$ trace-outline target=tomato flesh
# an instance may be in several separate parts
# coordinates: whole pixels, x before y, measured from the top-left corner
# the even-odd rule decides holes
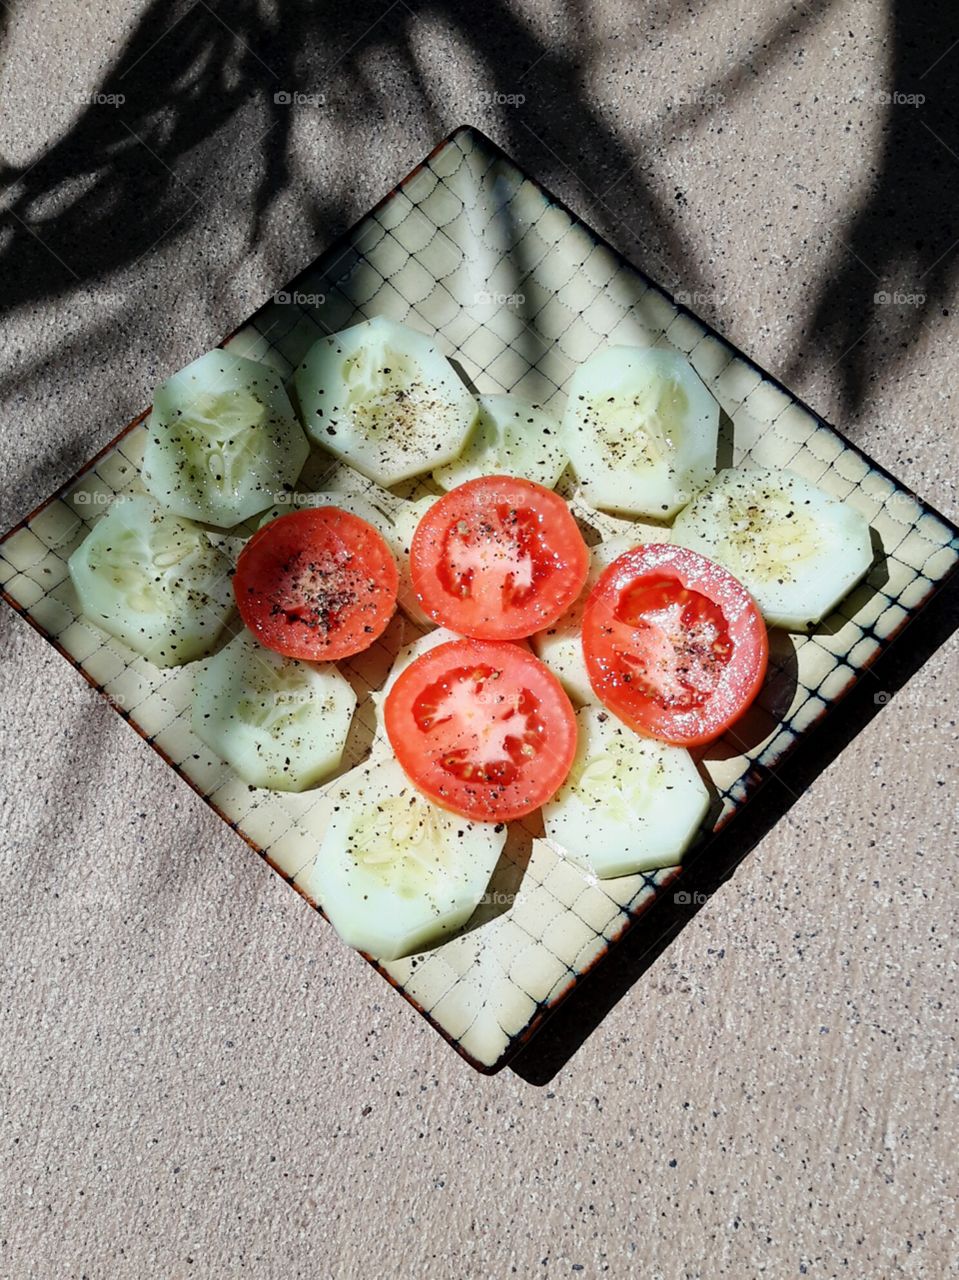
[[[346,657],[366,649],[382,634],[395,608],[399,572],[385,541],[366,521],[334,506],[296,511],[275,519],[254,534],[240,554],[233,582],[238,608],[247,628],[266,646],[286,656],[305,660],[326,661]]]
[[[441,806],[477,821],[504,821],[534,811],[558,789],[569,771],[576,748],[576,727],[572,705],[553,673],[527,650],[511,644],[466,640],[445,643],[422,655],[401,673],[386,699],[384,713],[387,734],[401,766],[419,790]]]
[[[532,482],[509,477],[483,477],[458,486],[433,505],[417,527],[411,544],[411,574],[413,586],[425,612],[436,622],[469,637],[494,640],[522,639],[557,620],[581,591],[588,568],[588,550],[564,500],[550,490]]]
[[[668,544],[649,544],[624,553],[605,571],[587,601],[583,622],[583,652],[591,684],[601,701],[637,732],[675,744],[689,746],[713,741],[744,713],[762,686],[769,655],[766,627],[752,598],[734,576],[696,552]]]

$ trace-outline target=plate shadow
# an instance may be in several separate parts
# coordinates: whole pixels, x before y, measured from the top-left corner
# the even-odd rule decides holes
[[[508,1064],[513,1072],[535,1087],[548,1084],[696,915],[699,910],[819,776],[959,628],[959,572],[954,572],[829,714],[802,736],[749,800],[712,839],[703,843],[678,875],[639,917],[600,963],[579,984]]]

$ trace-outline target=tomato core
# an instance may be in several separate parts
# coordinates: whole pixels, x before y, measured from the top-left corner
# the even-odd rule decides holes
[[[734,651],[727,621],[721,608],[705,594],[681,585],[676,578],[651,576],[630,586],[621,596],[614,609],[616,619],[631,629],[628,643],[616,649],[629,670],[622,679],[635,680],[646,695],[665,708],[687,709],[704,705],[716,690]]]

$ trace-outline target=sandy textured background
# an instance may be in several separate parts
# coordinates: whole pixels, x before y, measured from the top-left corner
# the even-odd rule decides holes
[[[4,697],[0,1162],[0,1275],[7,1277],[469,1277],[591,1275],[659,1277],[944,1277],[959,1270],[955,1231],[956,939],[955,645],[948,611],[913,629],[904,647],[765,799],[752,835],[780,820],[701,908],[659,912],[509,1071],[479,1078],[219,822],[40,639],[2,610]],[[362,212],[457,123],[477,123],[636,260],[946,514],[956,518],[955,213],[959,171],[954,14],[949,3],[769,3],[452,5],[284,5],[280,16],[246,3],[81,10],[68,0],[19,0],[1,13],[0,256],[4,528],[25,513],[148,402],[153,382],[216,342]],[[277,91],[315,99],[275,103]]]

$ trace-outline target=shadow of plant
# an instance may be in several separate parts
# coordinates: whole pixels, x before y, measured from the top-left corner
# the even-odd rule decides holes
[[[242,0],[223,18],[203,0],[168,8],[155,0],[144,10],[101,84],[60,138],[29,164],[0,166],[0,314],[28,307],[39,299],[62,299],[80,308],[97,283],[148,267],[181,236],[193,236],[203,220],[244,226],[250,250],[259,247],[267,214],[291,183],[294,121],[313,108],[286,99],[323,97],[325,106],[306,123],[317,131],[328,171],[332,155],[347,173],[356,165],[356,148],[380,137],[385,120],[415,119],[437,139],[454,123],[421,73],[421,25],[443,24],[473,64],[472,79],[486,97],[528,96],[528,102],[499,111],[499,140],[525,165],[565,191],[574,182],[573,203],[662,278],[698,289],[680,222],[653,194],[646,151],[659,127],[680,132],[696,124],[698,105],[667,102],[648,139],[626,144],[593,102],[583,71],[596,46],[588,9],[573,0],[548,40],[499,0],[487,10],[480,30],[451,5],[360,3],[345,12],[323,2],[315,6]],[[3,393],[27,399],[90,352],[121,345],[123,314],[89,307],[80,331],[58,324],[56,346],[27,354],[0,378]],[[804,31],[835,0],[812,0],[803,13],[776,20],[743,65],[735,65],[716,87],[725,99],[749,94],[753,82],[794,50]],[[313,187],[300,201],[300,214],[319,239],[329,239],[349,221],[343,190]],[[71,472],[90,448],[62,445],[34,466],[24,486],[35,498]],[[227,287],[236,257],[212,281],[212,295]],[[12,13],[0,8],[0,35]]]
[[[170,10],[163,4],[150,5],[118,59],[116,68],[105,78],[66,133],[32,164],[19,169],[5,164],[1,176],[6,186],[0,224],[10,235],[0,255],[4,311],[78,287],[142,257],[165,235],[187,226],[201,199],[190,179],[176,173],[181,161],[199,143],[222,128],[248,96],[252,59],[240,41],[213,19],[182,21],[171,34]]]
[[[669,104],[637,143],[627,146],[583,86],[593,41],[591,12],[580,0],[567,0],[556,38],[546,41],[523,16],[501,0],[485,5],[481,25],[450,3],[386,5],[362,0],[347,11],[332,6],[240,0],[225,17],[203,0],[171,8],[155,0],[144,11],[111,70],[63,136],[27,167],[0,164],[0,180],[6,188],[0,222],[7,241],[0,250],[1,312],[64,294],[136,262],[167,237],[183,235],[198,221],[212,181],[200,144],[215,136],[227,153],[237,144],[239,114],[252,105],[265,121],[256,145],[254,190],[238,196],[255,246],[271,203],[289,186],[296,95],[333,94],[323,125],[323,145],[349,156],[348,133],[337,127],[344,116],[374,132],[383,113],[418,113],[445,133],[451,125],[420,69],[415,28],[421,20],[443,24],[479,69],[487,100],[525,99],[502,112],[501,142],[522,165],[575,188],[578,208],[662,277],[708,293],[707,283],[691,276],[681,221],[659,199],[647,174],[656,130],[687,128],[697,106]],[[935,0],[921,10],[894,0],[891,13],[892,62],[888,85],[861,89],[871,102],[889,98],[878,174],[846,237],[835,269],[820,285],[810,325],[812,348],[795,362],[822,357],[840,364],[846,410],[861,408],[876,355],[900,361],[932,313],[944,309],[956,281],[953,210],[959,173],[959,131],[954,100],[956,22],[947,0]],[[744,93],[789,52],[834,0],[817,0],[775,22],[747,59],[711,87],[728,100]],[[318,196],[314,221],[319,235],[342,229],[344,209]],[[369,61],[374,54],[379,66],[395,68],[387,94]],[[895,302],[900,294],[925,298],[921,304]],[[894,96],[923,96],[920,106]],[[876,306],[880,292],[893,300]]]
[[[414,54],[414,29],[420,16],[442,17],[485,66],[486,80],[496,94],[515,94],[518,80],[535,73],[537,91],[527,119],[510,114],[505,125],[509,142],[520,161],[565,167],[543,135],[561,128],[566,151],[572,143],[583,202],[606,208],[606,222],[620,219],[597,193],[612,177],[631,181],[617,184],[617,202],[628,202],[632,224],[655,228],[681,261],[684,247],[669,218],[660,210],[626,149],[570,76],[580,54],[577,42],[550,48],[506,5],[495,3],[484,12],[483,31],[475,31],[454,6],[357,4],[348,13],[328,5],[289,4],[279,8],[247,0],[232,7],[224,19],[202,0],[174,11],[155,0],[143,14],[109,72],[64,134],[30,165],[0,167],[4,192],[0,226],[8,236],[0,254],[4,288],[0,308],[6,312],[41,298],[56,297],[137,261],[165,237],[187,233],[202,212],[207,176],[196,154],[201,143],[217,135],[227,150],[236,131],[230,123],[251,102],[266,114],[256,162],[259,173],[249,210],[251,244],[256,242],[265,212],[290,181],[291,132],[298,100],[334,92],[324,142],[345,151],[333,121],[344,111],[375,131],[382,101],[365,55],[381,47],[417,102],[391,102],[394,111],[423,111],[438,133],[445,132]],[[326,234],[339,229],[341,210],[325,207]],[[333,30],[344,53],[329,57],[326,33]],[[572,29],[584,26],[571,7]]]
[[[810,325],[812,351],[800,354],[786,378],[788,382],[803,362],[823,357],[841,369],[843,405],[848,412],[859,411],[867,397],[872,372],[878,365],[901,364],[928,321],[948,307],[959,269],[959,228],[955,216],[959,171],[959,114],[956,103],[959,44],[955,7],[946,0],[934,0],[921,8],[904,0],[894,0],[890,14],[891,61],[887,80],[859,91],[867,101],[885,109],[882,149],[868,195],[843,235],[833,268],[820,283]]]

